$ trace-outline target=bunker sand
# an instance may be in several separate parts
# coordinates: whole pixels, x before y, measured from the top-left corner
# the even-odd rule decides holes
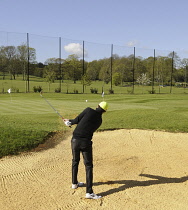
[[[122,130],[100,132],[94,133],[93,144],[94,168],[94,192],[103,196],[100,200],[91,200],[85,199],[85,187],[81,187],[75,190],[71,189],[71,153],[70,144],[71,134],[69,134],[58,144],[45,150],[38,148],[42,151],[29,152],[18,156],[7,157],[0,159],[0,209],[7,210],[40,210],[83,209],[116,209],[120,210],[127,209],[131,210],[144,209],[167,209],[188,209],[188,134],[182,133],[170,133],[158,131],[134,130]],[[85,170],[82,157],[79,168],[79,181],[85,182]],[[50,139],[51,142],[56,142],[63,138],[60,132]]]

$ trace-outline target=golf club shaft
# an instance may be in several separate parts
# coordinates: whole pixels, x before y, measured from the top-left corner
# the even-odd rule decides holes
[[[55,109],[45,97],[44,98],[41,92],[40,95],[51,107],[57,114],[60,118],[65,119],[65,118],[61,116],[59,112]],[[70,126],[69,126],[70,128],[72,127]]]
[[[56,109],[52,106],[48,100],[44,97],[42,96],[44,95],[40,94],[41,96],[51,107],[58,115],[60,117],[63,119],[64,119]]]

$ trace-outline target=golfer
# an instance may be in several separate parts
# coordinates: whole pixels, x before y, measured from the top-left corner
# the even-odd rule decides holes
[[[102,114],[107,111],[108,107],[107,103],[103,101],[103,102],[99,103],[98,107],[95,110],[91,108],[87,108],[74,119],[64,119],[64,121],[67,126],[72,126],[70,125],[78,124],[73,132],[73,136],[71,140],[72,156],[73,156],[72,163],[72,188],[75,189],[84,185],[84,183],[78,181],[77,177],[78,173],[78,169],[80,158],[80,153],[82,152],[83,157],[86,171],[86,198],[93,199],[97,199],[102,197],[97,195],[93,192],[92,186],[93,188],[93,164],[92,145],[92,141],[93,133],[99,128],[102,123]]]

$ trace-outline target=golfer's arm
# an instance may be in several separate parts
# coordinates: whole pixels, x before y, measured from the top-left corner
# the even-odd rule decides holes
[[[69,120],[71,123],[71,125],[78,124],[85,114],[86,112],[86,110],[83,111],[83,112],[78,115],[75,119],[69,119]]]

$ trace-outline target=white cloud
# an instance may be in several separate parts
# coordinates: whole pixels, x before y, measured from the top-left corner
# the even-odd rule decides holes
[[[133,40],[128,42],[127,41],[126,46],[131,47],[135,46],[139,43],[138,42],[137,40]]]
[[[79,57],[83,57],[83,48],[81,44],[77,43],[71,43],[65,46],[64,47],[65,51],[71,54],[74,54],[78,56]],[[84,48],[84,56],[87,56],[87,52]]]

